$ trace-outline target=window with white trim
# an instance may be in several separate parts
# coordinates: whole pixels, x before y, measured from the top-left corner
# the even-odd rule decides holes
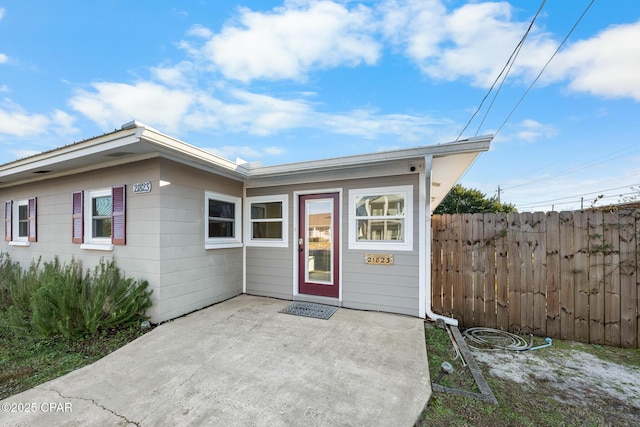
[[[241,222],[241,199],[238,197],[212,192],[205,192],[205,248],[209,249],[229,247],[238,247],[242,245],[241,235],[242,231]]]
[[[111,188],[106,189],[96,190],[86,192],[84,212],[85,212],[85,243],[107,244],[111,244],[111,231],[112,199]]]
[[[126,189],[124,185],[107,188],[74,192],[72,196],[72,242],[82,244],[81,248],[85,249],[106,250],[112,250],[114,245],[124,245],[126,241],[126,223],[125,211]]]
[[[245,230],[245,243],[249,246],[288,247],[288,195],[261,196],[251,197],[246,198],[245,217],[248,224]]]
[[[5,240],[10,242],[10,245],[17,245],[28,246],[30,242],[37,242],[37,215],[36,211],[37,201],[35,197],[25,200],[21,200],[16,202],[10,201],[5,201]]]
[[[23,241],[27,241],[28,235],[28,200],[23,200],[16,203],[17,207],[17,233],[14,235],[18,235],[17,236],[16,240]]]
[[[412,236],[413,232],[413,186],[407,186],[385,187],[364,189],[349,190],[349,249],[389,250],[408,251],[413,250]]]

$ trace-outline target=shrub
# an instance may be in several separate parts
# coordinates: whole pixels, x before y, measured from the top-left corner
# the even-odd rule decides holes
[[[13,274],[9,283],[8,292],[11,305],[21,312],[26,312],[30,311],[30,301],[32,296],[42,284],[42,275],[40,271],[40,259],[32,262],[28,270],[24,271],[20,268],[18,264],[14,264]]]
[[[0,255],[0,310],[7,310],[12,304],[10,296],[10,287],[14,277],[16,266],[11,260],[8,254],[3,251]]]
[[[123,276],[113,260],[108,262],[101,260],[92,273],[88,270],[84,273],[80,262],[74,259],[67,265],[61,265],[57,258],[52,262],[45,263],[40,269],[40,261],[32,263],[28,271],[14,275],[13,283],[9,287],[9,298],[13,304],[8,311],[11,324],[16,332],[31,333],[41,336],[48,336],[60,334],[68,338],[82,334],[96,335],[101,330],[145,319],[144,311],[152,305],[147,281],[137,281]]]

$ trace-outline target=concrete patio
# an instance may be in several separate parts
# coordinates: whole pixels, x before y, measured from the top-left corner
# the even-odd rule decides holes
[[[192,425],[257,426],[412,426],[425,406],[431,394],[422,320],[401,315],[340,309],[328,321],[278,313],[291,302],[268,298],[243,295],[159,326],[149,333],[95,363],[2,401],[1,425],[53,426],[122,425],[161,426]],[[30,404],[33,412],[6,412],[12,406]]]

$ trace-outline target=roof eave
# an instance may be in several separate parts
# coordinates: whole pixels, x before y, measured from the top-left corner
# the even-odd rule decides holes
[[[414,159],[421,159],[427,156],[439,157],[454,154],[488,151],[494,135],[489,135],[470,139],[442,144],[400,150],[386,151],[368,154],[357,155],[310,161],[271,166],[256,166],[248,168],[248,175],[252,178],[270,177],[284,175],[307,174],[313,172],[328,172],[356,166],[371,166],[382,163]]]

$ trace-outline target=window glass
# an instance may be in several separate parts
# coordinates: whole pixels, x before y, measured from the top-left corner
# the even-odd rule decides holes
[[[282,239],[282,222],[253,222],[252,227],[252,239]]]
[[[249,246],[276,247],[288,247],[288,195],[284,194],[279,195],[255,196],[246,198],[247,202],[245,209],[245,216],[247,223],[245,230],[245,243]]]
[[[413,250],[413,200],[414,194],[412,185],[381,187],[365,189],[349,189],[349,248],[354,249],[377,250],[390,250],[409,251]]]
[[[278,201],[275,202],[251,203],[252,239],[282,239],[283,235],[282,232],[283,228],[282,225],[282,202]]]
[[[112,196],[108,196],[92,197],[92,237],[97,238],[111,238],[111,225],[112,203]]]
[[[355,196],[356,213],[357,241],[401,241],[404,239],[403,232],[404,220],[405,198],[404,194],[377,194],[371,195]]]
[[[241,217],[242,207],[241,198],[219,193],[205,192],[205,212],[204,220],[205,227],[204,231],[205,245],[205,249],[229,248],[242,246],[242,230]]]
[[[209,217],[208,238],[230,238],[235,236],[234,226],[235,214],[235,204],[233,203],[217,200],[209,199]]]
[[[28,205],[20,203],[18,207],[18,237],[28,237]]]

